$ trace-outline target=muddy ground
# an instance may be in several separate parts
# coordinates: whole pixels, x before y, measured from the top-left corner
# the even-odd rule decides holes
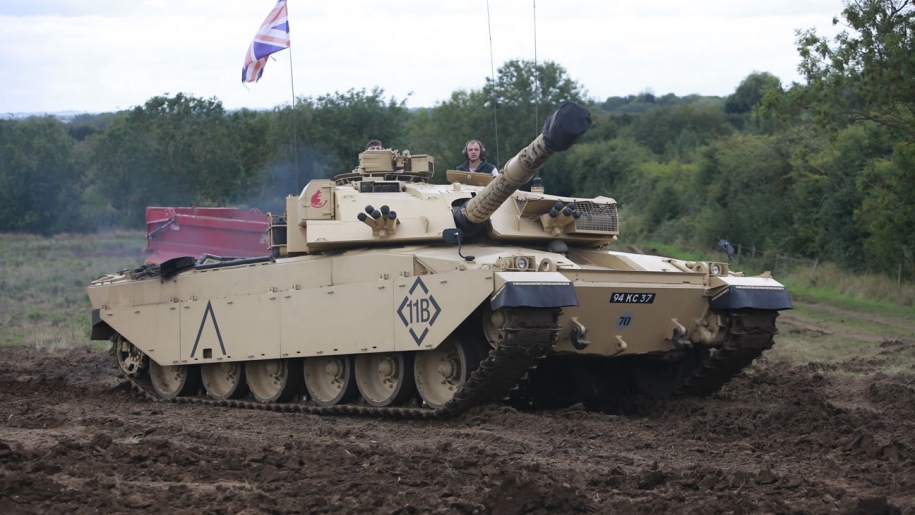
[[[138,512],[197,513],[578,513],[915,513],[915,372],[892,377],[875,372],[882,364],[915,355],[914,341],[883,341],[879,354],[840,365],[790,365],[763,360],[711,398],[635,401],[625,412],[593,413],[578,407],[542,413],[519,412],[503,406],[481,407],[450,421],[403,421],[309,415],[151,402],[124,387],[104,350],[0,347],[0,513]],[[811,330],[789,325],[781,332]]]

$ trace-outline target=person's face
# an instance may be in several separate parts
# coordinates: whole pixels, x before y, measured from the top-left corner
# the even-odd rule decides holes
[[[475,161],[480,158],[481,150],[480,146],[477,142],[473,142],[467,145],[467,156],[470,161]]]

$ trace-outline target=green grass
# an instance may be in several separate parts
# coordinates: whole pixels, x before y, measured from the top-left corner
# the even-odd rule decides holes
[[[907,283],[898,284],[894,279],[873,274],[855,273],[848,273],[831,264],[827,263],[813,269],[805,266],[791,269],[784,279],[786,284],[794,294],[820,302],[868,312],[891,312],[898,316],[907,317],[915,322],[915,284]]]
[[[833,264],[808,262],[800,260],[791,266],[785,266],[785,260],[779,261],[777,267],[770,256],[759,256],[755,259],[737,257],[731,266],[732,270],[744,272],[748,275],[756,275],[770,270],[774,277],[787,286],[792,297],[842,307],[850,310],[889,314],[915,321],[915,283],[907,282],[898,285],[896,279],[876,274],[849,272]],[[685,260],[727,261],[726,255],[715,249],[699,251],[672,244],[649,241],[645,242],[621,242],[619,247],[629,244],[663,255]]]
[[[145,257],[145,235],[141,232],[118,232],[105,234],[41,236],[16,234],[0,234],[0,325],[3,329],[0,339],[0,345],[81,346],[90,345],[91,310],[86,287],[97,276],[141,265]]]

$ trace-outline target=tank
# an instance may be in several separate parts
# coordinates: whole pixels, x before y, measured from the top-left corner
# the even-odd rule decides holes
[[[753,277],[731,270],[729,264],[612,251],[620,230],[616,200],[608,197],[576,198],[546,194],[538,173],[553,154],[569,149],[591,127],[590,113],[577,103],[566,103],[546,120],[541,134],[507,163],[499,176],[447,170],[447,184],[433,184],[434,158],[390,149],[361,152],[358,168],[331,179],[311,180],[298,195],[287,196],[284,215],[269,214],[269,256],[227,260],[187,256],[99,277],[87,287],[92,304],[92,339],[110,341],[118,368],[137,387],[156,399],[311,412],[413,417],[449,417],[481,404],[504,402],[523,409],[559,408],[579,403],[596,410],[632,395],[706,395],[716,391],[773,344],[778,312],[792,307],[785,287],[767,273]],[[530,192],[519,188],[533,180]]]

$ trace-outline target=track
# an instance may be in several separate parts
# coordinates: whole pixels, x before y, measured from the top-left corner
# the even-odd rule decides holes
[[[156,394],[145,372],[127,378],[133,388],[151,401],[196,404],[241,409],[293,412],[331,416],[336,415],[399,419],[445,419],[454,417],[474,407],[498,402],[506,398],[552,348],[558,339],[558,314],[550,310],[514,310],[509,313],[501,330],[502,342],[485,357],[468,380],[448,403],[436,410],[424,407],[404,406],[374,407],[361,402],[331,406],[320,406],[312,402],[304,401],[285,403],[262,403],[249,400],[215,400],[202,393],[197,395],[163,399]],[[706,396],[716,392],[773,345],[773,338],[777,331],[774,324],[779,312],[730,313],[727,339],[721,347],[713,349],[698,349],[688,358],[696,361],[689,374],[676,385],[672,393],[679,396]]]
[[[722,347],[710,350],[698,364],[691,374],[685,377],[675,389],[674,394],[681,395],[706,396],[717,391],[750,364],[766,350],[772,347],[774,335],[778,333],[774,322],[778,315],[778,311],[761,311],[759,312],[733,313],[729,315],[730,322],[727,339]]]
[[[375,407],[362,404],[350,404],[325,407],[306,402],[282,403],[264,403],[242,400],[215,400],[202,395],[163,399],[156,395],[145,369],[132,377],[126,376],[132,387],[151,401],[201,404],[225,407],[327,415],[353,415],[388,418],[421,419],[441,419],[453,417],[473,407],[492,403],[507,397],[529,369],[536,366],[538,360],[545,356],[558,341],[559,326],[558,322],[559,310],[547,309],[515,309],[506,311],[505,323],[501,329],[502,340],[481,362],[477,368],[449,402],[437,410],[418,407]],[[116,341],[119,335],[114,335],[111,340]]]

